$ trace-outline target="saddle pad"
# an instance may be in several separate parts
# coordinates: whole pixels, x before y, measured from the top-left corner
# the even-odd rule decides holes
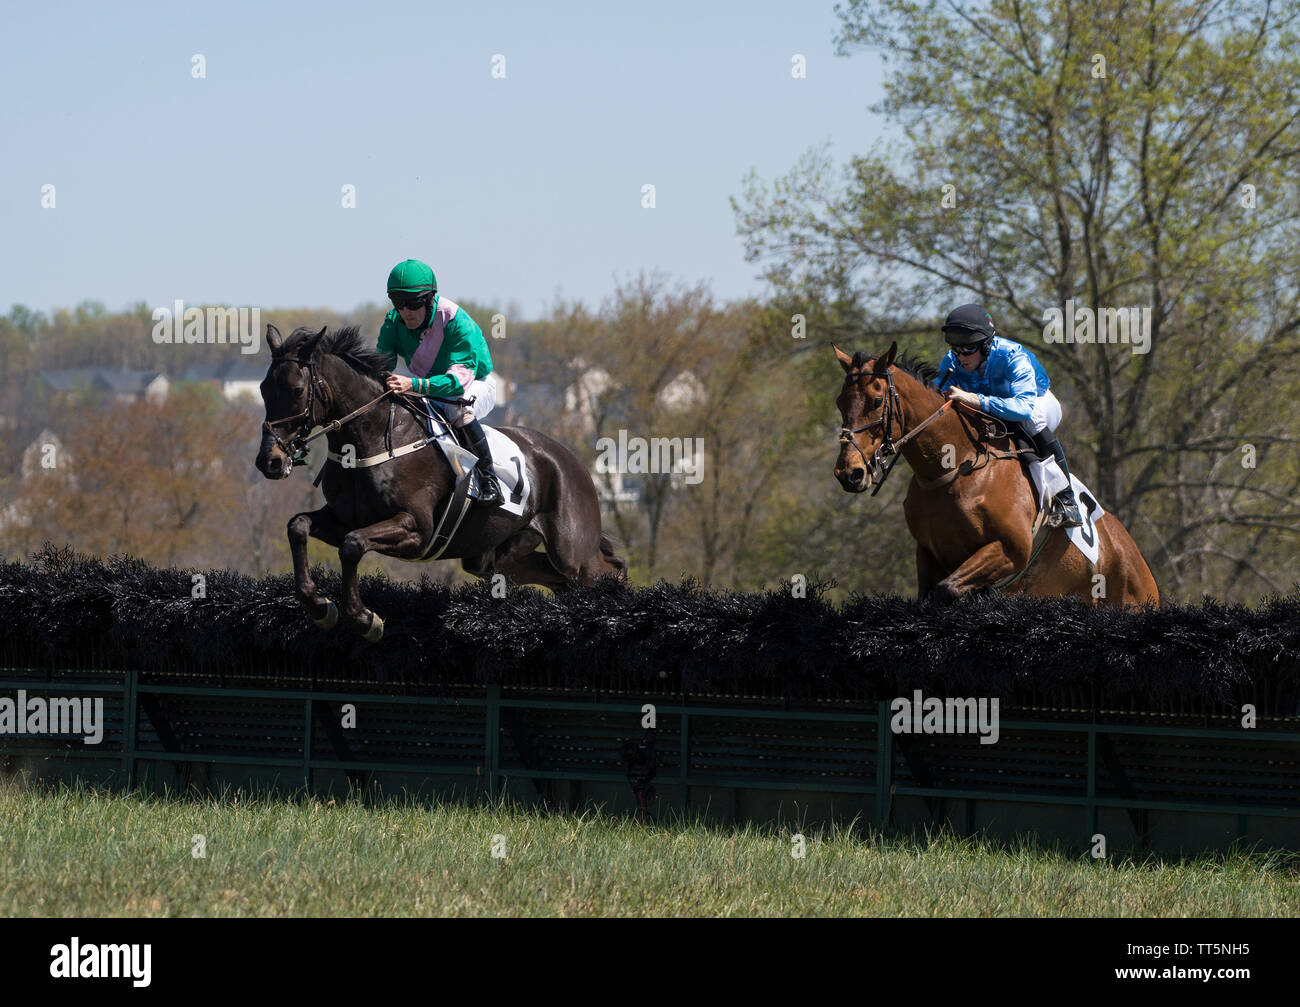
[[[494,471],[500,484],[505,501],[499,509],[520,516],[527,504],[531,487],[522,450],[508,437],[496,428],[482,424],[491,451]],[[474,499],[480,498],[479,475],[473,471],[477,461],[476,456],[458,443],[443,418],[430,408],[426,400],[422,399],[422,403],[431,414],[425,417],[426,428],[444,454],[458,479],[466,470],[472,472],[469,494]]]
[[[1095,526],[1105,512],[1088,488],[1078,477],[1071,473],[1070,483],[1074,490],[1083,522],[1083,526],[1064,529],[1071,543],[1094,565],[1099,561],[1099,538]],[[1066,486],[1066,479],[1055,458],[1044,461],[1036,459],[1030,461],[1029,470],[1038,498],[1039,510],[1043,509],[1051,499]]]

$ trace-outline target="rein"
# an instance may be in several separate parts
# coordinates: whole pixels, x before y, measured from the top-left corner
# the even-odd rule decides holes
[[[856,428],[842,427],[839,434],[840,444],[851,444],[860,454],[874,485],[871,495],[875,496],[888,477],[901,454],[902,448],[927,426],[942,415],[952,404],[951,400],[945,401],[941,408],[929,416],[910,432],[904,433],[900,398],[893,380],[892,367],[883,371],[851,371],[846,374],[846,380],[864,377],[884,377],[889,385],[881,418]],[[883,426],[881,442],[869,460],[853,436],[878,426]],[[896,443],[893,435],[895,422],[902,436]],[[878,481],[875,477],[877,471],[881,473]]]
[[[858,428],[842,427],[839,433],[839,443],[852,445],[862,457],[873,486],[871,496],[875,496],[888,478],[901,455],[903,447],[930,424],[942,416],[955,402],[951,399],[945,400],[942,406],[923,420],[909,432],[903,433],[901,401],[893,380],[892,367],[883,371],[851,371],[846,373],[846,381],[863,377],[886,378],[888,389],[881,417]],[[1009,452],[985,447],[983,438],[976,436],[972,438],[978,456],[975,462],[966,461],[946,475],[930,482],[920,482],[921,489],[931,489],[949,483],[986,465],[991,460],[1016,459],[1029,451],[1018,448]],[[881,442],[869,460],[853,436],[878,426],[883,426]],[[962,403],[955,403],[976,415],[994,421],[999,419]],[[896,422],[902,435],[896,442],[892,436]],[[957,413],[969,431],[969,424],[962,410]]]
[[[1002,428],[999,434],[996,429],[990,430],[990,436],[997,438],[1011,436],[1003,420],[968,405],[958,403],[962,408],[957,411],[976,451],[976,457],[974,461],[967,460],[937,479],[926,481],[917,479],[921,490],[929,490],[949,484],[962,476],[968,475],[987,466],[990,461],[999,460],[1018,460],[1021,455],[1031,453],[1026,449],[1013,449],[1009,451],[987,448],[984,437],[977,432],[971,437],[968,413],[982,420],[987,420],[990,427],[995,424]]]
[[[419,397],[409,393],[394,393],[389,389],[342,417],[321,425],[321,429],[304,436],[302,427],[308,430],[317,425],[312,419],[317,383],[321,388],[321,400],[332,400],[328,386],[316,371],[315,361],[310,359],[305,364],[295,356],[284,360],[307,368],[309,372],[307,405],[303,410],[290,416],[262,423],[264,436],[269,436],[288,458],[287,476],[295,465],[303,465],[307,461],[308,447],[312,441],[333,432],[385,399],[392,397],[385,441],[386,452],[363,460],[366,464],[357,467],[365,467],[403,455],[427,446],[429,438],[394,450],[391,441],[395,407],[399,403],[417,415],[412,402]],[[287,441],[276,434],[274,427],[298,421],[301,425],[297,433],[289,436]],[[448,400],[459,403],[473,403],[473,399]]]
[[[308,445],[317,438],[339,428],[344,423],[368,409],[388,394],[387,389],[383,394],[347,416],[335,421],[313,434],[304,435],[304,426],[307,431],[317,425],[313,420],[313,414],[317,385],[321,385],[321,397],[324,401],[328,396],[329,390],[317,373],[315,361],[310,359],[305,364],[298,357],[288,357],[282,362],[289,362],[308,369],[309,373],[307,402],[304,409],[290,416],[264,421],[262,426],[264,437],[269,437],[288,457],[287,476],[295,465],[306,463]],[[298,431],[284,440],[275,431],[275,427],[290,423],[300,423]]]

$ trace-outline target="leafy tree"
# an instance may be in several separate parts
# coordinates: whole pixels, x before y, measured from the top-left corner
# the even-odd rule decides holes
[[[1041,355],[1068,413],[1062,435],[1105,505],[1131,528],[1166,588],[1184,596],[1219,586],[1280,588],[1293,578],[1300,469],[1286,403],[1298,387],[1289,364],[1300,347],[1300,292],[1291,281],[1300,265],[1296,158],[1300,143],[1296,4],[1174,0],[1138,5],[1117,0],[994,0],[986,4],[854,0],[838,8],[840,53],[874,49],[892,70],[879,111],[898,124],[904,143],[854,157],[838,179],[824,150],[807,153],[785,177],[768,184],[751,175],[735,209],[750,259],[765,262],[779,299],[790,304],[854,305],[858,318],[894,318],[906,327],[929,327],[955,304],[977,299],[989,306],[1000,329]],[[1049,342],[1046,311],[1069,301],[1093,311],[1130,306],[1150,310],[1150,344]],[[1248,445],[1257,451],[1255,468],[1241,465]],[[839,380],[825,364],[827,386]]]

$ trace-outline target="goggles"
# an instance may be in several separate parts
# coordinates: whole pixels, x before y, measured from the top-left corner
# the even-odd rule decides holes
[[[395,308],[413,310],[427,306],[431,301],[433,294],[429,291],[414,293],[396,291],[389,294],[389,299]]]

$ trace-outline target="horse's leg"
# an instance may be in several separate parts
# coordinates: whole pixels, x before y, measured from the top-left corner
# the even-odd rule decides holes
[[[918,599],[925,600],[943,578],[944,572],[927,548],[918,543],[916,547],[916,564],[918,588]]]
[[[935,586],[932,596],[937,600],[953,601],[974,590],[990,586],[1015,571],[1017,563],[1008,553],[1004,543],[1000,541],[988,543],[979,549],[949,576],[939,581]]]
[[[600,541],[600,557],[605,569],[606,574],[614,576],[626,583],[627,577],[627,565],[626,560],[615,553],[613,543],[608,536],[602,534]]]
[[[1095,527],[1103,539],[1103,560],[1106,566],[1102,571],[1108,583],[1107,602],[1114,604],[1140,605],[1147,604],[1160,605],[1159,589],[1149,566],[1132,536],[1121,522],[1108,512]]]
[[[297,596],[308,610],[316,624],[324,629],[332,628],[337,621],[337,609],[332,601],[318,594],[316,586],[309,572],[307,552],[308,537],[315,537],[335,547],[340,545],[346,530],[326,506],[315,511],[296,514],[286,525],[293,563]]]
[[[497,570],[503,573],[520,584],[529,584],[547,587],[558,593],[571,586],[572,581],[557,571],[545,553],[537,552],[530,552],[503,563],[498,563]]]
[[[482,578],[488,578],[498,571],[505,572],[514,561],[523,556],[534,551],[542,541],[542,535],[530,528],[526,527],[519,532],[503,541],[493,550],[462,558],[462,568],[471,575]]]
[[[602,548],[602,535],[598,506],[592,499],[593,516],[570,513],[537,515],[545,543],[546,555],[552,567],[568,582],[591,586],[598,577],[613,575],[625,579],[625,572],[620,560],[613,556],[612,547],[607,553]]]
[[[531,528],[525,528],[499,545],[495,551],[475,557],[468,557],[461,562],[467,572],[483,578],[499,572],[520,584],[530,584],[544,586],[560,592],[566,585],[566,578],[556,569],[547,555],[536,551],[537,546],[543,542],[543,535]]]
[[[400,512],[393,517],[362,528],[349,531],[343,536],[339,549],[343,580],[344,602],[344,617],[354,630],[362,634],[367,641],[375,642],[382,638],[384,622],[378,615],[366,609],[359,596],[358,583],[358,564],[366,552],[376,550],[401,558],[416,558],[423,542],[416,520],[413,516],[405,512]]]

